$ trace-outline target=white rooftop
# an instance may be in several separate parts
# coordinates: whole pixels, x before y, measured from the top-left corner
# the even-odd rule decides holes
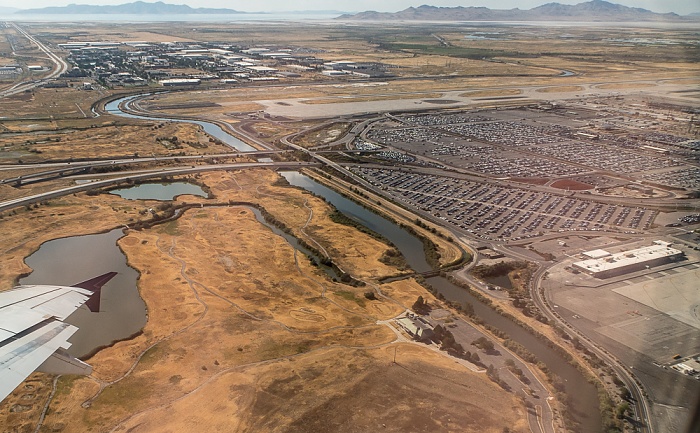
[[[612,254],[602,249],[597,249],[595,250],[588,251],[581,253],[585,256],[591,259],[596,259],[609,256]]]
[[[594,273],[602,272],[635,264],[641,264],[653,260],[666,257],[672,257],[683,253],[679,250],[663,245],[654,245],[627,251],[614,254],[601,258],[585,260],[573,264],[578,267]]]

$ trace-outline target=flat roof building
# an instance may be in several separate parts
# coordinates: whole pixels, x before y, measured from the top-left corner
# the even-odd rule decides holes
[[[573,263],[574,268],[598,278],[607,278],[641,270],[648,267],[656,266],[679,260],[684,257],[684,253],[677,249],[671,248],[668,243],[661,241],[655,241],[654,245],[641,248],[603,256]],[[595,253],[592,255],[601,255],[604,250],[596,250],[602,252],[597,254],[593,251],[587,253]],[[659,242],[662,244],[655,244]]]
[[[161,80],[159,83],[163,86],[186,86],[199,85],[202,81],[199,79],[170,79],[166,80]]]
[[[608,257],[612,254],[602,249],[595,249],[597,250],[587,251],[581,254],[589,259],[599,259],[604,257]]]

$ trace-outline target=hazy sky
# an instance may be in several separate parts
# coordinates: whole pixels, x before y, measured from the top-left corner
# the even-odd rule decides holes
[[[360,11],[371,10],[395,12],[411,6],[416,7],[426,3],[435,6],[483,6],[495,9],[509,9],[513,8],[528,9],[553,1],[564,4],[575,4],[580,3],[584,0],[421,0],[413,2],[409,0],[386,0],[379,2],[375,0],[259,0],[255,1],[217,0],[162,0],[167,3],[178,4],[187,4],[193,7],[216,7],[229,8],[244,11],[269,11],[316,10],[327,10]],[[696,0],[618,0],[613,2],[632,7],[639,7],[657,12],[675,12],[682,15],[694,12],[700,12],[700,3]],[[110,5],[128,3],[134,0],[25,0],[20,2],[16,0],[0,0],[0,6],[25,9],[52,6],[64,6],[70,3],[98,5]],[[152,3],[156,0],[144,0]]]

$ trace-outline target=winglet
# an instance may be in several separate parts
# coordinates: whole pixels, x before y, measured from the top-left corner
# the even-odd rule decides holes
[[[92,312],[99,312],[100,306],[100,298],[102,286],[118,274],[116,272],[110,272],[72,286],[92,291],[94,293],[85,304]]]

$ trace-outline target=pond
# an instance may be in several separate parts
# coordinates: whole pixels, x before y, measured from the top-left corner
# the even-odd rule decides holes
[[[208,195],[200,186],[184,182],[174,182],[170,183],[145,183],[132,187],[110,191],[110,193],[129,200],[154,200],[169,201],[180,195],[193,195],[206,198]]]
[[[116,229],[106,233],[57,239],[46,242],[34,253],[24,260],[34,270],[30,275],[20,280],[20,284],[45,284],[70,286],[108,272],[114,271],[119,273],[104,286],[101,292],[101,305],[100,312],[92,313],[84,305],[67,318],[65,321],[80,328],[69,340],[73,344],[67,351],[72,355],[78,357],[83,356],[102,346],[108,345],[114,341],[124,339],[140,331],[146,323],[147,315],[146,307],[138,292],[137,285],[138,273],[127,264],[126,258],[117,245],[117,240],[123,236],[122,229]]]

